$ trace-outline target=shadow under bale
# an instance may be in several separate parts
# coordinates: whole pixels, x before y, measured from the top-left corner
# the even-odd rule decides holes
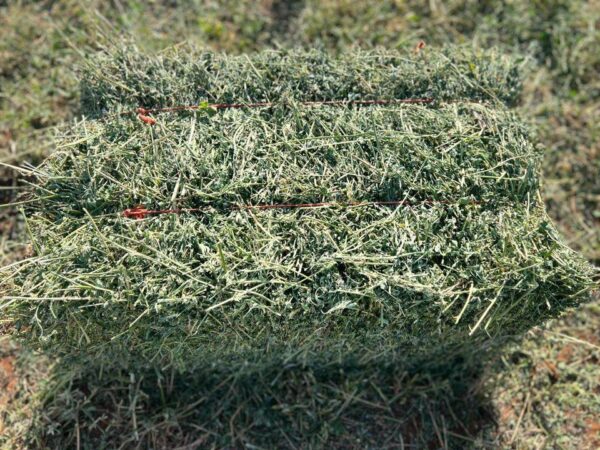
[[[246,361],[193,364],[184,370],[161,368],[150,363],[133,363],[131,358],[100,362],[70,358],[58,364],[40,391],[43,407],[38,408],[27,438],[34,448],[152,448],[156,449],[179,448],[280,448],[284,449],[329,448],[342,449],[371,448],[375,449],[408,448],[438,449],[487,448],[486,439],[494,431],[495,413],[486,396],[483,384],[486,374],[485,364],[498,353],[498,347],[467,355],[455,346],[445,346],[426,360],[412,361],[415,366],[408,365],[400,351],[367,360],[348,360],[343,363],[322,361],[310,365],[292,357],[261,366],[259,356]]]

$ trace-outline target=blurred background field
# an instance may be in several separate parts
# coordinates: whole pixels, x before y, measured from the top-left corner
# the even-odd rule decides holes
[[[35,2],[0,0],[0,198],[3,205],[17,201],[28,179],[11,167],[37,165],[52,149],[52,136],[63,123],[79,115],[78,67],[84,56],[124,35],[144,51],[156,51],[186,42],[220,51],[242,53],[272,47],[315,47],[337,52],[353,47],[413,48],[422,40],[429,47],[452,43],[497,48],[506,53],[522,55],[529,63],[525,91],[519,110],[536,127],[544,152],[544,200],[565,241],[596,265],[600,265],[600,56],[600,2],[596,0],[476,1],[394,1],[304,0],[90,1],[53,0]],[[492,405],[485,439],[474,434],[472,446],[535,449],[539,448],[592,449],[600,447],[600,301],[594,303],[527,335],[523,344],[508,351],[485,381],[484,394]],[[2,336],[0,367],[0,444],[14,449],[33,420],[37,389],[49,369],[47,360],[19,350]],[[27,254],[26,235],[16,207],[0,208],[0,264],[4,265]],[[443,435],[437,445],[443,447]]]

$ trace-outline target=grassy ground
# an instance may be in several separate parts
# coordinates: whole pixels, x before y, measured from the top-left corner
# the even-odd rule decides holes
[[[436,1],[425,2],[407,1],[358,2],[347,0],[300,0],[220,1],[169,2],[66,0],[34,2],[0,1],[0,175],[0,198],[3,204],[15,200],[25,179],[9,166],[36,164],[50,151],[54,128],[78,113],[77,65],[82,54],[106,44],[117,34],[126,33],[141,48],[154,51],[186,41],[224,51],[244,52],[268,46],[290,45],[321,46],[337,52],[349,46],[413,47],[420,39],[431,45],[452,42],[501,47],[503,51],[523,53],[530,59],[530,71],[521,110],[536,125],[545,150],[545,199],[550,212],[567,242],[594,263],[600,265],[600,130],[597,119],[600,112],[600,52],[600,1]],[[539,448],[592,449],[600,446],[600,426],[594,413],[600,406],[600,301],[528,334],[523,344],[508,352],[487,381],[484,391],[496,414],[497,427],[492,420],[483,438],[480,434],[477,446],[535,449]],[[19,351],[5,338],[0,363],[0,404],[11,416],[11,429],[0,429],[5,436],[19,436],[28,425],[36,401],[22,402],[32,393],[48,369],[45,360]],[[28,252],[22,228],[14,209],[0,208],[0,264],[6,263]],[[8,448],[16,441],[6,440]]]

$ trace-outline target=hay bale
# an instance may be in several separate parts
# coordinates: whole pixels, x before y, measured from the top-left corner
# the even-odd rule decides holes
[[[475,356],[488,346],[522,332],[587,299],[591,284],[589,267],[560,241],[539,199],[538,157],[526,126],[502,104],[514,101],[515,67],[486,55],[470,59],[460,52],[455,60],[444,53],[414,60],[371,53],[333,59],[320,54],[261,54],[252,58],[203,55],[198,59],[179,56],[152,59],[133,53],[119,53],[112,59],[101,58],[102,72],[88,71],[84,80],[84,110],[92,114],[201,101],[274,102],[273,106],[214,111],[210,108],[157,115],[153,126],[130,114],[109,114],[102,120],[80,122],[59,139],[58,151],[38,170],[27,219],[36,256],[2,271],[2,286],[9,291],[1,307],[9,319],[31,339],[62,354],[85,353],[96,357],[128,351],[147,359],[173,362],[182,366],[198,360],[243,370],[251,360],[254,371],[295,361],[320,369],[335,363],[362,365],[390,361],[410,367],[440,364],[431,355],[450,354]],[[438,100],[434,105],[307,106],[305,100],[379,98],[434,96]],[[193,213],[151,215],[140,221],[123,216],[122,212],[139,204],[151,209],[200,209]],[[327,207],[261,209],[265,205],[328,202]],[[391,206],[378,202],[403,201]]]
[[[441,51],[415,55],[385,51],[358,52],[334,57],[323,52],[277,51],[264,51],[252,56],[232,56],[210,53],[200,53],[187,48],[150,58],[129,46],[121,50],[99,54],[84,67],[81,87],[82,97],[82,111],[89,116],[100,116],[106,113],[140,107],[158,107],[184,104],[242,102],[248,103],[263,102],[337,100],[397,99],[411,97],[431,97],[437,100],[476,100],[514,105],[520,96],[522,81],[521,74],[523,63],[493,51],[476,53],[452,46]]]

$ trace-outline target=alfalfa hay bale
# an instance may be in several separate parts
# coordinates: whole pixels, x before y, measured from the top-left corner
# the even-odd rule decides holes
[[[585,300],[591,285],[589,267],[560,241],[539,198],[538,157],[528,129],[504,104],[512,104],[519,81],[512,64],[483,55],[469,60],[468,54],[433,54],[426,59],[367,53],[335,59],[319,53],[263,54],[251,57],[177,55],[153,59],[122,51],[110,58],[101,55],[102,70],[87,70],[84,80],[84,109],[99,119],[79,122],[59,139],[58,149],[38,171],[26,218],[35,255],[2,271],[3,313],[27,338],[63,355],[83,353],[97,357],[130,353],[147,360],[171,362],[183,367],[200,359],[209,364],[277,364],[294,359],[313,367],[388,359],[399,360],[408,367],[423,364],[444,348],[476,355],[482,347],[520,333]],[[431,104],[307,105],[306,101],[432,98]],[[183,104],[204,105],[196,110],[155,114],[151,123],[139,119],[134,107],[153,108]],[[271,102],[259,107],[215,110],[202,102]],[[133,219],[122,214],[137,205],[170,212]],[[324,204],[318,207],[268,207],[268,205]]]

